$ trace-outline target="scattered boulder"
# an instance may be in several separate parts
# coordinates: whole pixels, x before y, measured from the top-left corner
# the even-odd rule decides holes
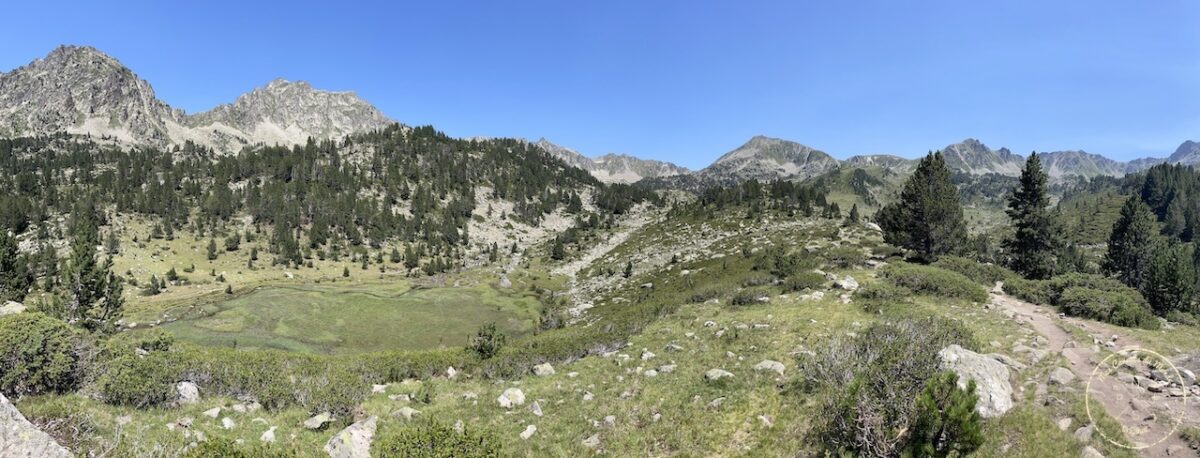
[[[835,285],[840,288],[844,290],[851,291],[855,291],[859,288],[859,284],[852,276],[847,275],[842,280],[835,281]]]
[[[446,373],[446,377],[452,379],[456,378],[457,373],[458,373],[456,369],[452,366],[447,368]]]
[[[1057,367],[1051,371],[1048,377],[1048,383],[1052,385],[1067,385],[1074,381],[1076,377],[1069,369],[1062,367]]]
[[[519,435],[522,440],[528,440],[536,433],[537,429],[536,425],[529,424],[523,432]]]
[[[1102,454],[1094,448],[1090,446],[1085,446],[1081,451],[1080,458],[1105,458],[1103,454]]]
[[[1069,417],[1066,417],[1058,420],[1057,424],[1060,430],[1067,431],[1072,424],[1073,423],[1073,419]]]
[[[222,409],[221,407],[215,407],[203,412],[203,415],[207,416],[214,419],[218,418]]]
[[[545,363],[537,365],[533,368],[534,374],[538,376],[547,376],[554,375],[555,371],[553,367],[550,363]]]
[[[29,457],[69,458],[74,456],[71,452],[61,446],[49,435],[39,430],[22,415],[8,400],[4,395],[0,393],[0,456]]]
[[[660,366],[657,370],[658,373],[667,374],[674,372],[677,366],[676,364],[668,364]]]
[[[1004,364],[991,357],[979,354],[956,345],[951,345],[938,352],[941,369],[952,371],[958,375],[958,386],[963,389],[967,387],[969,380],[975,380],[977,400],[976,409],[983,418],[999,417],[1013,407],[1012,395],[1013,391],[1009,381],[1009,370]]]
[[[223,428],[227,430],[231,430],[236,427],[236,423],[232,419],[228,417],[224,417],[221,421]]]
[[[373,383],[371,392],[374,394],[381,394],[386,393],[386,388],[387,390],[388,385],[384,384],[374,384]]]
[[[599,434],[593,434],[585,439],[580,443],[585,447],[591,449],[597,449],[601,444]]]
[[[704,376],[706,380],[711,382],[734,377],[734,374],[725,370],[717,368],[713,368],[706,372]]]
[[[372,416],[364,420],[352,424],[338,433],[325,444],[324,449],[331,458],[370,458],[370,448],[377,426],[377,417]]]
[[[26,306],[21,303],[13,301],[6,301],[0,308],[0,316],[12,314],[20,313],[26,310]]]
[[[200,399],[198,388],[194,382],[184,381],[176,384],[175,389],[178,394],[178,398],[176,402],[179,405],[190,405],[198,403]]]
[[[277,427],[272,426],[260,436],[260,441],[266,443],[274,443],[276,439],[275,434]]]
[[[769,371],[774,372],[783,377],[785,368],[784,364],[780,362],[771,360],[764,360],[752,367],[757,371]]]
[[[328,412],[323,412],[310,418],[303,423],[304,428],[311,430],[320,430],[333,420],[332,414]]]
[[[497,399],[497,401],[500,406],[507,409],[517,406],[523,405],[525,401],[525,396],[522,390],[515,388],[507,388]]]
[[[510,280],[507,275],[501,275],[500,279],[499,280],[499,286],[506,289],[512,287],[512,284]]]
[[[1095,424],[1089,424],[1074,430],[1073,436],[1082,443],[1086,443],[1090,442],[1094,433],[1095,428]]]
[[[402,418],[407,421],[410,421],[419,414],[421,413],[420,411],[408,406],[405,406],[393,413],[393,417]]]
[[[535,402],[531,403],[530,408],[531,412],[536,416],[543,416],[543,412],[539,403],[540,402],[534,401]]]
[[[643,351],[640,356],[641,361],[642,360],[649,360],[655,357],[656,355],[652,352],[644,350]]]

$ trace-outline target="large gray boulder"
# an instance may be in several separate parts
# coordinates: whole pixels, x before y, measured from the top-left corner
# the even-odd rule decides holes
[[[194,382],[184,381],[176,384],[176,390],[178,395],[177,404],[180,405],[190,405],[198,403],[200,401],[200,397],[197,385]]]
[[[372,416],[364,420],[355,423],[347,427],[338,433],[326,443],[324,449],[331,458],[370,458],[370,448],[377,426],[377,417]]]
[[[979,354],[956,345],[951,345],[939,351],[940,368],[958,374],[958,387],[965,389],[971,380],[975,381],[978,399],[976,410],[984,418],[999,417],[1013,407],[1012,392],[1008,367],[991,356]]]
[[[32,457],[68,458],[73,456],[68,450],[57,444],[51,436],[39,430],[22,415],[8,400],[4,395],[0,393],[0,457]]]

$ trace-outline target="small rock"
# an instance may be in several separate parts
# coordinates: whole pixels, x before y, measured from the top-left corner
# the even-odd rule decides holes
[[[604,417],[603,421],[606,426],[611,427],[615,426],[616,418],[614,415],[608,415]]]
[[[722,369],[714,368],[706,372],[704,377],[708,381],[718,381],[727,378],[731,378],[735,375],[731,373]]]
[[[783,363],[777,361],[769,360],[764,360],[752,367],[757,371],[769,371],[774,372],[781,376],[784,375],[785,367]]]
[[[1094,424],[1089,424],[1074,430],[1073,436],[1079,441],[1083,443],[1087,443],[1091,441],[1094,432],[1095,426]]]
[[[835,285],[843,290],[852,291],[859,289],[859,283],[852,277],[847,275],[842,279],[835,282]]]
[[[236,423],[232,419],[228,417],[224,417],[221,421],[222,423],[222,427],[227,430],[230,430],[236,427]]]
[[[272,426],[260,436],[260,441],[266,443],[274,443],[276,439],[275,434],[277,427]]]
[[[197,385],[195,383],[184,381],[176,384],[176,390],[178,394],[177,405],[191,405],[199,402],[200,398]]]
[[[640,356],[641,360],[646,361],[644,360],[649,360],[657,356],[653,353],[648,351],[643,351]]]
[[[372,393],[375,394],[381,394],[386,392],[387,386],[386,384],[376,384],[372,385]]]
[[[523,432],[519,435],[522,440],[528,440],[536,433],[537,429],[536,425],[529,424]]]
[[[402,418],[407,421],[411,421],[415,417],[421,413],[420,411],[408,406],[404,406],[398,410],[394,413],[393,412],[393,417],[397,417]]]
[[[400,402],[409,402],[412,400],[408,394],[396,394],[394,395],[388,395],[388,399],[393,401]],[[465,395],[464,398],[468,398]],[[473,396],[469,398],[474,398]],[[469,393],[472,394],[474,393]]]
[[[538,376],[549,376],[555,374],[555,370],[550,363],[545,363],[534,366],[533,373]]]
[[[1048,377],[1048,383],[1052,385],[1066,385],[1074,381],[1076,377],[1069,369],[1062,367],[1057,367],[1051,371]]]
[[[643,372],[643,376],[651,378],[658,376],[658,372],[654,369],[648,369]]]
[[[455,378],[458,372],[453,366],[447,368],[446,373],[446,377],[451,379]]]
[[[1090,446],[1086,446],[1081,450],[1080,457],[1083,458],[1105,458],[1103,454],[1102,454],[1094,448]]]
[[[1067,431],[1073,422],[1073,419],[1069,417],[1066,417],[1058,420],[1057,424],[1060,430]]]
[[[539,403],[540,402],[534,401],[535,402],[531,403],[530,408],[531,412],[536,416],[543,416],[543,412]]]
[[[203,415],[207,416],[214,419],[218,418],[222,409],[219,407],[215,407],[203,412]]]
[[[674,372],[677,366],[674,364],[669,364],[667,365],[663,365],[658,368],[658,372],[664,374],[668,374]]]
[[[303,423],[303,425],[306,429],[313,430],[317,430],[321,429],[333,419],[331,413],[327,412],[323,412],[310,418]]]
[[[523,405],[525,401],[525,396],[522,390],[515,388],[507,388],[497,399],[497,401],[501,407],[506,408]]]
[[[601,444],[599,434],[593,434],[585,439],[580,443],[585,447],[590,449],[594,449],[598,448]]]
[[[771,428],[773,426],[773,422],[771,417],[764,414],[757,417],[760,422],[767,428]]]
[[[719,408],[726,398],[724,397],[719,397],[714,399],[707,404],[707,407],[713,409]]]
[[[377,417],[373,416],[348,426],[326,442],[324,449],[331,458],[370,458],[370,448],[377,426]]]

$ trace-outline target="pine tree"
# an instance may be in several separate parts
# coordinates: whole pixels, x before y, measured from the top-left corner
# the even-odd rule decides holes
[[[898,201],[889,204],[881,209],[876,217],[888,243],[915,251],[919,257],[927,261],[934,261],[938,256],[957,252],[967,238],[966,227],[957,190],[950,180],[950,173],[940,152],[934,152],[922,159],[912,177],[907,180]]]
[[[1008,251],[1010,257],[1009,264],[1013,270],[1030,279],[1045,279],[1053,276],[1058,266],[1057,258],[1064,245],[1061,235],[1061,231],[1049,209],[1050,203],[1047,187],[1048,178],[1036,153],[1031,153],[1021,174],[1018,187],[1011,194],[1006,212],[1012,221],[1014,232],[1011,238],[1005,240],[1003,245]]]
[[[343,268],[342,276],[344,277],[348,277],[350,276],[350,272],[347,266]]]
[[[1193,312],[1192,301],[1195,295],[1196,279],[1195,267],[1192,262],[1193,253],[1187,244],[1166,240],[1160,240],[1154,244],[1144,283],[1141,288],[1143,295],[1151,305],[1157,314],[1164,315],[1171,311]]]
[[[19,255],[16,239],[8,234],[7,230],[0,228],[0,303],[7,301],[22,301],[28,292],[33,279],[28,267],[29,259]]]
[[[561,260],[566,257],[564,244],[561,237],[556,237],[551,248],[550,258],[554,260]]]
[[[1142,289],[1153,252],[1154,237],[1157,232],[1155,224],[1155,216],[1147,205],[1137,196],[1131,196],[1121,208],[1119,219],[1114,225],[1109,238],[1107,251],[1102,267],[1105,272],[1118,277],[1122,282],[1136,289]]]
[[[114,256],[120,253],[120,244],[118,239],[114,231],[109,231],[106,238],[105,247],[106,253],[110,256]]]
[[[94,210],[86,203],[74,212],[77,218],[72,233],[71,255],[61,273],[59,293],[45,311],[65,321],[93,332],[108,333],[116,331],[116,322],[121,316],[123,304],[121,280],[112,273],[112,258],[108,257],[103,263],[97,261],[96,250],[99,240],[98,229],[93,218],[83,216],[94,214]]]
[[[848,216],[847,217],[845,223],[848,226],[857,224],[861,221],[861,217],[856,202],[852,206]]]
[[[211,261],[217,259],[217,247],[215,239],[210,239],[209,243],[207,247],[207,259]]]
[[[627,279],[631,277],[633,273],[633,266],[632,262],[627,262],[623,272],[623,277]]]

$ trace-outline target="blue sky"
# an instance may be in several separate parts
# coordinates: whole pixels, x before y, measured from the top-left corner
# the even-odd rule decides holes
[[[431,124],[454,136],[545,137],[589,155],[618,152],[663,159],[698,169],[757,134],[792,139],[841,157],[866,153],[891,153],[912,157],[971,136],[1019,152],[1082,149],[1120,159],[1168,154],[1185,139],[1200,139],[1200,1],[860,1],[856,2],[744,1],[448,1],[355,3],[349,2],[69,2],[53,0],[4,5],[5,25],[0,30],[0,71],[7,71],[42,56],[61,43],[89,44],[117,58],[153,85],[160,99],[191,112],[203,111],[277,77],[308,81],[318,88],[355,91],[392,118],[410,124]]]

